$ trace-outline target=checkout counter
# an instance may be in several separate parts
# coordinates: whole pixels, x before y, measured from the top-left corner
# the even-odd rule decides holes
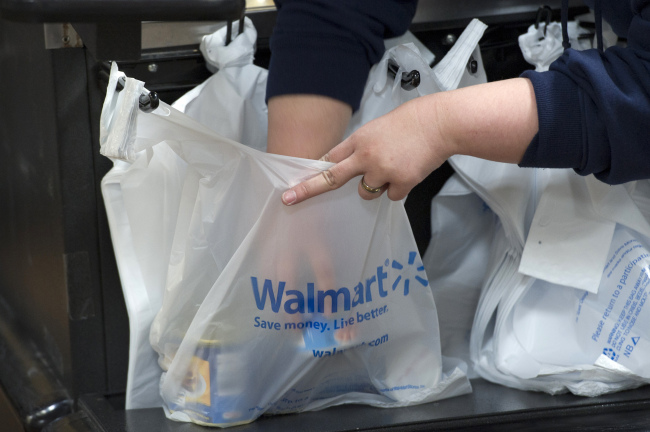
[[[258,30],[257,64],[268,66],[268,41],[276,16],[271,0],[0,0],[0,349],[0,429],[4,431],[200,431],[200,426],[167,421],[162,409],[124,410],[128,349],[128,321],[99,184],[113,163],[99,154],[99,124],[108,61],[117,60],[122,71],[143,81],[169,103],[210,76],[197,47],[201,37],[248,15]],[[365,406],[342,406],[316,412],[262,418],[253,423],[232,429],[239,431],[311,431],[392,430],[397,431],[650,430],[650,387],[593,398],[517,391],[478,379],[473,381],[473,394],[414,407],[384,410]],[[515,77],[527,66],[520,53],[515,38],[534,22],[540,3],[527,0],[421,0],[411,29],[440,59],[472,17],[491,25],[480,43],[489,80]],[[413,191],[406,205],[421,252],[427,247],[430,199],[452,172],[447,164]],[[572,14],[584,12],[581,1],[570,1]],[[547,2],[559,17],[560,0]]]

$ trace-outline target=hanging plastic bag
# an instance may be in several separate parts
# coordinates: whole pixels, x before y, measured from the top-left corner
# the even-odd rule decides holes
[[[468,376],[473,379],[476,375],[472,369],[469,353],[469,342],[473,320],[487,263],[487,255],[495,227],[496,217],[483,200],[474,193],[458,175],[454,175],[431,202],[431,227],[432,235],[426,252],[423,258],[425,268],[430,279],[433,293],[439,313],[441,345],[443,356],[459,361],[468,368]],[[430,71],[407,57],[399,63],[424,70],[423,81],[427,84],[418,88],[419,96],[488,82],[486,76],[478,43],[487,27],[476,18],[466,28],[447,55]],[[398,92],[395,83],[391,90],[392,100],[405,101],[404,91]]]
[[[527,62],[535,66],[535,70],[539,72],[547,71],[552,63],[560,57],[564,51],[563,44],[561,23],[555,22],[550,22],[551,11],[546,5],[547,9],[541,8],[538,17],[538,22],[528,28],[527,33],[519,35],[518,42],[524,58]],[[567,22],[567,32],[571,48],[579,51],[596,48],[594,31],[589,29],[595,26],[593,12],[575,17],[576,20]],[[603,44],[605,49],[617,43],[618,38],[608,23],[604,21],[602,22]],[[546,11],[548,12],[549,22],[540,22],[541,14]]]
[[[578,395],[593,396],[640,386],[650,381],[644,355],[648,314],[645,308],[647,278],[642,270],[648,266],[648,215],[648,184],[644,182],[623,186],[607,186],[590,177],[581,177],[569,170],[534,170],[511,167],[508,175],[494,162],[452,158],[452,163],[460,175],[499,217],[487,271],[477,308],[470,341],[470,353],[474,368],[484,379],[520,389],[542,391],[553,394],[569,391]],[[629,288],[622,299],[620,282],[629,280]],[[534,270],[537,277],[556,282],[551,283],[521,273]],[[593,270],[595,262],[600,274],[594,286]],[[521,254],[528,256],[525,266]],[[560,257],[551,256],[555,249]],[[574,252],[562,254],[565,249]]]
[[[629,192],[648,182],[631,183],[624,186],[607,186],[590,177],[580,177],[569,171],[560,171],[549,183],[539,203],[524,252],[542,247],[560,251],[573,250],[574,256],[558,253],[559,259],[540,259],[539,279],[534,279],[532,284],[512,299],[502,312],[511,317],[499,336],[500,344],[512,346],[518,341],[520,354],[502,362],[501,369],[525,379],[554,376],[557,383],[576,394],[592,396],[634,387],[650,382],[650,372],[645,361],[647,346],[642,341],[647,340],[650,312],[644,311],[648,279],[644,269],[650,264],[648,210],[647,187],[634,195]],[[541,254],[536,251],[528,255],[529,268]],[[599,268],[596,276],[593,262]],[[560,333],[563,337],[547,337]],[[556,230],[559,235],[549,233]]]
[[[596,363],[602,354],[619,365],[610,368],[619,375],[627,373],[630,383],[614,390],[635,387],[645,382],[650,382],[650,368],[647,363],[650,350],[648,343],[650,319],[647,303],[649,279],[646,272],[650,262],[650,238],[619,225],[612,239],[607,261],[597,293],[564,287],[537,280],[527,291],[513,308],[513,328],[517,339],[521,341],[526,351],[540,366],[540,373],[544,372],[544,364],[560,366],[589,365]],[[549,338],[544,336],[549,333],[562,334],[562,338]]]
[[[119,93],[115,91],[118,78],[124,76],[113,67],[100,125],[102,153],[113,158],[114,166],[102,180],[101,186],[114,250],[129,319],[129,356],[125,405],[127,409],[159,407],[162,403],[158,387],[160,372],[157,362],[158,356],[149,343],[150,326],[162,303],[173,238],[188,165],[164,143],[145,151],[134,152],[129,142],[112,139],[122,135],[128,137],[133,131],[115,133],[116,128],[133,126],[138,109],[123,102],[124,98],[138,97],[143,90],[142,83],[127,79],[124,89]],[[132,160],[126,163],[118,157]]]
[[[535,70],[539,72],[547,71],[552,63],[561,56],[564,50],[562,43],[562,25],[557,22],[552,22],[547,24],[531,25],[528,29],[527,33],[519,36],[518,41],[521,50],[525,60],[529,63],[535,66]],[[575,21],[570,21],[567,26],[571,47],[578,50],[591,49],[592,45],[589,39],[580,38],[581,35],[589,35],[590,31],[579,26]]]
[[[449,52],[440,61],[437,65],[431,68],[420,52],[419,48],[413,42],[399,45],[388,50],[377,65],[372,66],[362,98],[360,108],[352,117],[345,134],[347,137],[365,123],[386,114],[403,103],[420,96],[451,90],[464,86],[487,82],[478,44],[487,26],[475,18],[468,25]],[[390,64],[397,69],[392,80],[387,73]]]
[[[156,354],[144,340],[149,331],[153,314],[160,310],[165,287],[177,283],[178,266],[187,265],[188,260],[179,258],[183,252],[170,246],[183,244],[178,235],[189,227],[199,178],[195,169],[188,169],[187,159],[172,149],[174,130],[169,136],[141,137],[134,141],[136,120],[142,114],[133,106],[120,102],[128,95],[132,98],[144,89],[141,83],[129,79],[124,92],[116,93],[109,85],[102,123],[102,153],[113,158],[122,158],[132,161],[131,165],[116,160],[115,168],[104,178],[103,189],[118,263],[131,323],[131,343],[127,389],[127,408],[142,408],[161,405],[158,386],[150,377],[160,375],[160,368],[152,359]],[[222,106],[234,92],[240,109],[217,111],[222,123],[247,124],[245,128],[231,126],[225,129],[227,136],[245,142],[247,137],[266,137],[266,123],[257,121],[265,106],[258,90],[264,85],[265,71],[251,65],[254,39],[249,33],[252,27],[248,22],[244,32],[227,47],[222,46],[223,30],[205,38],[201,46],[207,62],[221,68],[213,77],[181,98],[174,104],[213,130],[216,123],[210,120],[216,108]],[[467,85],[486,80],[476,43],[486,26],[476,21],[463,34],[450,54],[436,70],[438,86],[449,89],[457,85]],[[443,360],[442,381],[433,393],[421,400],[430,400],[465,393],[471,389],[463,371],[465,366],[451,360]],[[401,99],[366,100],[361,108],[382,105],[381,109],[391,110]],[[399,75],[395,76],[393,85],[381,89],[392,89],[392,94],[408,92],[399,87]],[[175,357],[167,350],[160,360],[164,368],[168,368]],[[211,274],[215,279],[230,258],[226,256]],[[242,70],[248,70],[258,79],[252,87],[246,75]],[[365,92],[375,89],[377,84],[370,79]],[[175,335],[176,341],[162,350],[172,349],[182,339]],[[387,83],[375,66],[374,77]],[[249,139],[246,144],[256,148],[259,141]],[[466,67],[470,58],[478,67],[473,69]],[[166,116],[169,122],[178,121],[176,114]],[[154,115],[165,115],[167,108],[162,107]],[[157,237],[158,243],[146,242],[149,237]],[[392,56],[398,48],[393,48],[384,57]],[[428,330],[437,336],[437,325]],[[425,61],[421,71],[426,73],[429,69]],[[160,219],[161,214],[165,215],[162,223],[150,223]],[[199,295],[197,306],[202,301]]]
[[[168,148],[162,145],[148,159],[145,154],[130,165],[121,161],[115,161],[115,167],[102,179],[102,190],[114,249],[129,318],[129,356],[125,405],[127,409],[159,407],[162,403],[158,390],[159,370],[157,363],[158,356],[149,343],[149,334],[151,323],[162,304],[166,276],[185,168],[185,164]]]
[[[250,19],[246,17],[244,21],[244,29],[230,44],[226,45],[226,29],[223,28],[212,34],[203,37],[200,46],[206,65],[214,74],[203,83],[181,97],[172,106],[225,137],[262,151],[266,150],[268,122],[268,113],[265,97],[268,71],[253,64],[257,32]],[[240,22],[234,22],[232,31],[234,35],[238,31]]]
[[[483,268],[484,277],[480,283],[480,294],[476,307],[471,329],[468,347],[473,372],[491,381],[519,388],[518,383],[507,375],[500,372],[494,363],[495,349],[493,341],[495,318],[509,290],[525,282],[525,278],[516,271],[525,241],[526,232],[532,218],[530,206],[535,205],[538,193],[534,170],[522,169],[513,165],[482,160],[459,155],[450,158],[450,162],[463,182],[474,194],[474,201],[468,196],[463,199],[474,204],[477,212],[480,208],[477,203],[484,203],[494,217],[489,224],[490,232],[489,248],[483,243],[482,232],[467,232],[464,249],[465,254],[469,255],[474,246],[472,241],[478,241],[477,247],[489,250],[478,257],[484,260],[473,265],[477,268]],[[464,220],[472,216],[464,213],[466,207],[458,207],[457,213],[447,216],[448,220],[458,219]],[[475,297],[476,286],[469,285],[463,289]],[[468,282],[475,282],[467,278]]]
[[[149,339],[151,323],[161,307],[179,203],[182,197],[187,164],[167,146],[160,144],[146,152],[134,153],[131,146],[108,139],[108,127],[131,124],[127,119],[136,114],[130,107],[117,113],[109,106],[129,94],[139,94],[143,88],[142,83],[130,81],[127,89],[115,94],[114,84],[108,87],[104,110],[107,114],[102,119],[102,153],[114,159],[114,168],[102,179],[102,190],[130,323],[130,343],[125,405],[127,409],[158,407],[162,405],[159,389],[160,368],[157,363],[158,354],[152,349]],[[226,46],[226,27],[204,37],[200,47],[208,66],[218,73],[177,100],[174,106],[226,137],[262,150],[266,147],[267,113],[264,95],[267,71],[252,64],[257,32],[246,17],[244,31]],[[115,158],[123,158],[133,164],[125,163]],[[239,23],[235,22],[234,33],[237,33]],[[119,116],[114,121],[111,115]],[[161,222],[150,223],[153,219]]]
[[[105,151],[121,142],[117,155],[136,155],[123,178],[165,153],[170,164],[184,168],[174,172],[175,223],[165,219],[166,239],[173,230],[162,306],[152,326],[151,339],[164,371],[160,389],[168,416],[178,420],[225,426],[251,421],[263,414],[312,410],[343,403],[361,403],[384,407],[401,406],[432,401],[466,392],[470,389],[464,373],[458,368],[443,376],[435,306],[402,204],[384,198],[370,202],[359,201],[354,184],[302,206],[287,208],[280,203],[281,192],[330,165],[326,163],[266,154],[226,139],[165,104],[149,115],[137,109],[140,83],[126,78],[125,93],[108,92],[103,117]],[[113,70],[109,84],[115,85],[119,71]],[[152,195],[164,194],[162,183]],[[161,215],[145,222],[155,226]],[[128,125],[112,121],[127,118]]]
[[[489,260],[490,247],[497,227],[498,219],[482,199],[475,194],[458,175],[454,174],[433,199],[431,205],[431,229],[432,233],[429,245],[423,257],[423,262],[432,287],[435,302],[438,310],[442,351],[443,355],[461,360],[468,365],[468,375],[471,379],[477,376],[472,370],[469,352],[469,343],[473,321],[481,291],[481,286],[486,274]]]

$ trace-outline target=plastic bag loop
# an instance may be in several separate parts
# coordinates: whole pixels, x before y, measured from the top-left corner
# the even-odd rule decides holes
[[[139,108],[144,112],[148,113],[152,112],[158,108],[160,100],[156,92],[150,91],[152,92],[142,93],[139,98]],[[120,77],[117,82],[116,87],[116,91],[119,92],[124,89],[125,85],[125,77]]]

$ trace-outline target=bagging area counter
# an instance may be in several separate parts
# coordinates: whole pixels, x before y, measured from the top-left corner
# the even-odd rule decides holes
[[[165,102],[170,103],[211,76],[198,48],[202,36],[249,17],[258,31],[256,65],[269,66],[269,40],[277,14],[271,0],[0,0],[0,269],[0,429],[8,431],[204,431],[204,427],[167,420],[162,408],[124,410],[129,342],[129,323],[99,183],[113,164],[99,152],[100,118],[111,62],[115,61],[126,75],[141,80]],[[650,430],[650,386],[591,398],[520,391],[473,378],[472,393],[442,401],[405,408],[382,409],[350,404],[313,412],[264,417],[232,430],[241,431],[488,431],[554,430],[559,431]],[[532,66],[523,61],[516,38],[538,18],[540,3],[528,0],[460,1],[420,0],[410,31],[440,59],[473,17],[489,25],[480,45],[488,81],[515,77]],[[447,163],[412,191],[405,205],[420,253],[426,249],[430,234],[429,203],[454,171]],[[570,1],[571,16],[586,12],[581,1]],[[559,19],[561,0],[548,1],[554,19]]]

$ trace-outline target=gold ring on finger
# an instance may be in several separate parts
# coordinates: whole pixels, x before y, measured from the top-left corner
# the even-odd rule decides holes
[[[369,186],[366,182],[365,184],[365,177],[362,177],[361,182],[361,186],[367,191],[374,194],[374,193],[378,193],[381,192],[382,188],[381,186],[376,188],[374,187]]]

